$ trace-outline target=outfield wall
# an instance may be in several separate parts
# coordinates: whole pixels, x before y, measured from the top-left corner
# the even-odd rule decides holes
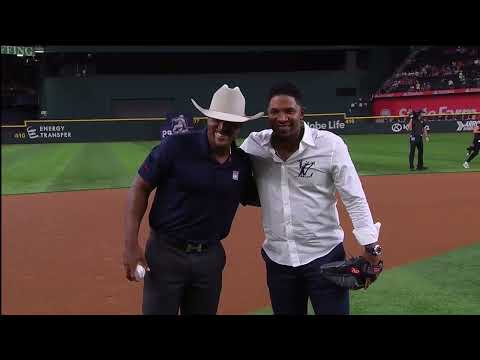
[[[2,144],[66,143],[90,142],[137,141],[160,140],[167,132],[171,131],[172,125],[164,118],[152,118],[148,119],[102,119],[70,120],[28,120],[22,125],[16,125],[2,126]],[[398,116],[382,117],[346,117],[344,113],[334,113],[330,114],[305,114],[305,121],[313,128],[330,131],[339,135],[358,134],[398,134],[406,132],[407,118]],[[471,132],[476,123],[480,123],[480,113],[473,113],[469,115],[459,115],[455,117],[451,115],[427,115],[429,130],[434,133],[443,132]],[[240,137],[245,137],[252,131],[258,131],[268,127],[267,118],[261,118],[244,124],[241,130]],[[203,128],[205,118],[193,118],[196,128]]]
[[[390,116],[386,117],[382,116],[350,118],[340,115],[335,116],[317,114],[310,116],[306,115],[305,120],[310,127],[333,132],[340,135],[361,134],[400,134],[408,132],[407,128],[408,120],[407,116]],[[434,114],[425,116],[427,123],[427,129],[434,133],[449,133],[468,132],[472,131],[475,124],[480,123],[480,113],[472,113],[468,114],[460,114],[456,116],[441,114],[443,115]]]
[[[2,144],[39,143],[55,143],[98,142],[125,141],[156,140],[160,138],[160,133],[162,125],[164,121],[160,120],[98,120],[58,120],[47,121],[43,120],[25,121],[24,126],[2,126]]]

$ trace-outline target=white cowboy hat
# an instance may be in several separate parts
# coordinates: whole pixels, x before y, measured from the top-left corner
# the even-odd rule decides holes
[[[225,84],[215,92],[212,98],[209,110],[201,107],[192,99],[191,100],[194,106],[202,113],[206,116],[215,119],[233,122],[244,122],[259,118],[264,115],[263,111],[252,116],[245,115],[245,99],[238,86],[232,89]]]

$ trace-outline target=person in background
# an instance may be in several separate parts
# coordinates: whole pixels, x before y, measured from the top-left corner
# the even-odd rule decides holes
[[[415,170],[414,164],[415,150],[418,149],[417,162],[416,170],[425,170],[428,168],[424,166],[424,152],[423,141],[429,142],[429,138],[428,133],[426,126],[426,122],[424,121],[423,114],[421,110],[417,111],[412,111],[410,114],[410,119],[407,128],[410,132],[409,138],[410,140],[410,147],[409,160],[410,170]]]
[[[472,145],[467,148],[467,156],[463,164],[463,168],[469,169],[470,167],[470,163],[478,154],[480,150],[480,122],[479,120],[473,130],[473,138]]]

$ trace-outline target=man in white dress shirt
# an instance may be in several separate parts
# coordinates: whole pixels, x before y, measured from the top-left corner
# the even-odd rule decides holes
[[[302,315],[307,313],[308,297],[316,314],[349,314],[349,294],[347,289],[335,285],[320,274],[320,266],[331,261],[344,260],[345,254],[343,245],[344,233],[340,225],[336,202],[336,192],[338,191],[353,223],[355,236],[358,242],[365,247],[364,255],[373,265],[381,261],[381,248],[377,243],[381,223],[374,223],[362,186],[346,145],[340,137],[330,132],[310,128],[303,120],[304,113],[301,91],[289,82],[272,87],[268,100],[268,116],[271,129],[251,133],[240,147],[251,156],[262,209],[263,227],[266,238],[261,252],[266,264],[268,286],[274,314]]]

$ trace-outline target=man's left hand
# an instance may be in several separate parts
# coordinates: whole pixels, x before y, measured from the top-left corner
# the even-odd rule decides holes
[[[363,255],[361,256],[363,257],[373,266],[379,265],[381,261],[383,265],[383,263],[382,256],[380,255],[376,256],[371,254],[367,251],[365,250]],[[370,285],[372,282],[376,280],[376,278],[374,279],[367,278],[365,281],[365,287],[363,288],[367,289]],[[376,276],[378,277],[378,276],[380,273]]]
[[[383,269],[383,262],[379,261],[377,264],[373,265],[365,258],[361,256],[342,261],[336,261],[325,264],[321,266],[321,272],[324,277],[337,285],[351,290],[366,289],[378,278]]]

